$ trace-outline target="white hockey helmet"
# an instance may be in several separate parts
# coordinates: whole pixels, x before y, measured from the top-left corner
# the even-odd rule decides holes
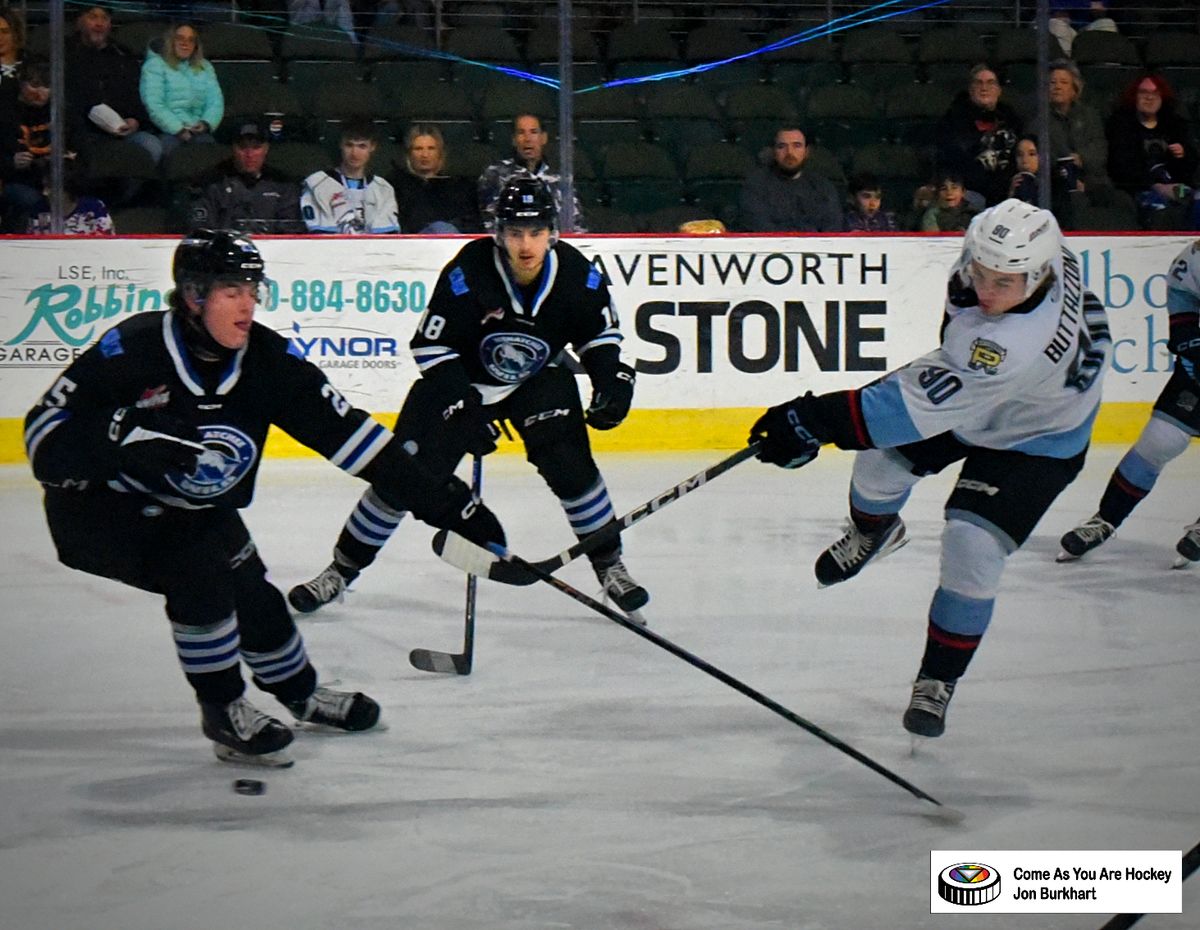
[[[993,271],[1026,275],[1025,297],[1029,298],[1047,277],[1060,255],[1064,243],[1062,233],[1052,212],[1013,198],[1011,198],[974,216],[965,235],[962,262],[968,271],[972,260]]]

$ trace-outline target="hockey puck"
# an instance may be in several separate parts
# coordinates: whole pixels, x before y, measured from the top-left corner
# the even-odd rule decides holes
[[[236,793],[251,796],[256,796],[264,794],[266,789],[265,783],[261,780],[244,778],[240,778],[233,781],[233,788]]]

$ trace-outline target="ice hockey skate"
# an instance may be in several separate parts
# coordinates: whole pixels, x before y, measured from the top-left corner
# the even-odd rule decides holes
[[[1064,535],[1059,539],[1062,550],[1055,560],[1059,562],[1065,562],[1077,560],[1090,551],[1098,547],[1110,538],[1115,531],[1115,527],[1103,519],[1098,513]]]
[[[286,704],[298,722],[355,732],[367,730],[375,726],[380,718],[380,707],[377,702],[360,692],[347,692],[334,690],[326,687],[318,687],[306,701]]]
[[[649,602],[649,593],[632,578],[619,556],[609,561],[593,563],[593,568],[600,583],[605,600],[610,600],[633,620],[642,625],[646,625],[646,620],[639,614],[639,609]]]
[[[850,519],[846,524],[846,534],[823,552],[815,562],[815,572],[819,587],[825,587],[848,580],[856,575],[871,561],[881,559],[907,544],[908,540],[905,534],[905,525],[898,515],[892,521],[873,533],[864,532]]]
[[[294,760],[284,751],[294,738],[292,731],[278,720],[260,711],[242,696],[227,705],[201,703],[202,731],[213,743],[214,753],[219,760],[229,763],[282,768],[291,766]]]
[[[287,595],[288,602],[299,613],[311,613],[336,600],[341,602],[344,598],[347,587],[357,576],[358,572],[345,566],[339,565],[336,561],[329,564],[324,570],[311,580],[292,588]]]
[[[914,684],[910,704],[903,717],[903,726],[909,732],[915,735],[932,738],[941,736],[944,732],[946,710],[955,690],[956,682],[939,680],[919,674]]]
[[[1185,527],[1185,535],[1181,537],[1176,546],[1177,556],[1173,564],[1173,568],[1178,569],[1186,568],[1195,562],[1200,562],[1200,517],[1196,522]]]

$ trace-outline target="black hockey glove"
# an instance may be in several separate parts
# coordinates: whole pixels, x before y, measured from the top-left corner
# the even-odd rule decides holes
[[[485,456],[496,450],[500,432],[493,419],[490,418],[478,390],[472,387],[461,397],[447,404],[441,411],[441,416],[447,428],[454,431],[459,441],[458,445],[470,454],[477,456]]]
[[[490,544],[506,545],[506,537],[502,527],[495,515],[480,500],[463,481],[456,476],[451,476],[443,488],[439,500],[431,507],[420,513],[413,511],[418,518],[438,528],[450,530],[479,545],[486,547]]]
[[[811,425],[804,414],[805,402],[814,395],[810,393],[770,408],[752,425],[749,437],[749,443],[759,443],[756,458],[764,462],[790,469],[798,468],[810,462],[817,456],[821,443],[813,434]]]
[[[619,362],[613,368],[596,377],[593,382],[593,393],[590,405],[585,414],[585,422],[596,430],[609,430],[618,426],[626,417],[631,406],[636,376],[634,368]]]
[[[169,472],[188,474],[196,468],[198,456],[206,451],[195,428],[164,411],[127,406],[117,409],[113,414],[107,430],[108,439],[115,445],[117,468],[135,479],[156,482]]]

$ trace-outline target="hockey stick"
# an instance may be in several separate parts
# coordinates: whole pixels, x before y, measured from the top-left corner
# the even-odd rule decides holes
[[[609,542],[622,531],[703,485],[754,455],[757,451],[757,444],[751,444],[660,494],[555,556],[533,563],[540,572],[552,573],[582,555],[593,551]],[[539,580],[537,575],[524,570],[519,563],[507,561],[449,531],[439,530],[433,538],[432,547],[439,557],[466,572],[510,585],[530,585]]]
[[[1103,925],[1099,930],[1127,930],[1135,925],[1145,914],[1140,913],[1135,914],[1120,914],[1116,915]],[[1182,859],[1181,882],[1185,880],[1196,871],[1200,861],[1200,843],[1185,854]]]
[[[418,648],[411,650],[409,655],[410,663],[419,670],[442,673],[455,673],[461,675],[470,675],[473,663],[477,578],[476,574],[468,574],[466,583],[464,647],[462,653],[450,653]],[[482,456],[475,456],[473,461],[472,484],[474,494],[478,498],[482,487]]]
[[[965,816],[959,811],[946,806],[919,788],[833,735],[724,671],[653,631],[629,619],[624,615],[587,595],[546,571],[495,544],[491,549],[496,557],[511,563],[580,603],[693,666],[810,733],[901,787],[916,797],[936,806],[938,816],[948,821],[957,822]]]

